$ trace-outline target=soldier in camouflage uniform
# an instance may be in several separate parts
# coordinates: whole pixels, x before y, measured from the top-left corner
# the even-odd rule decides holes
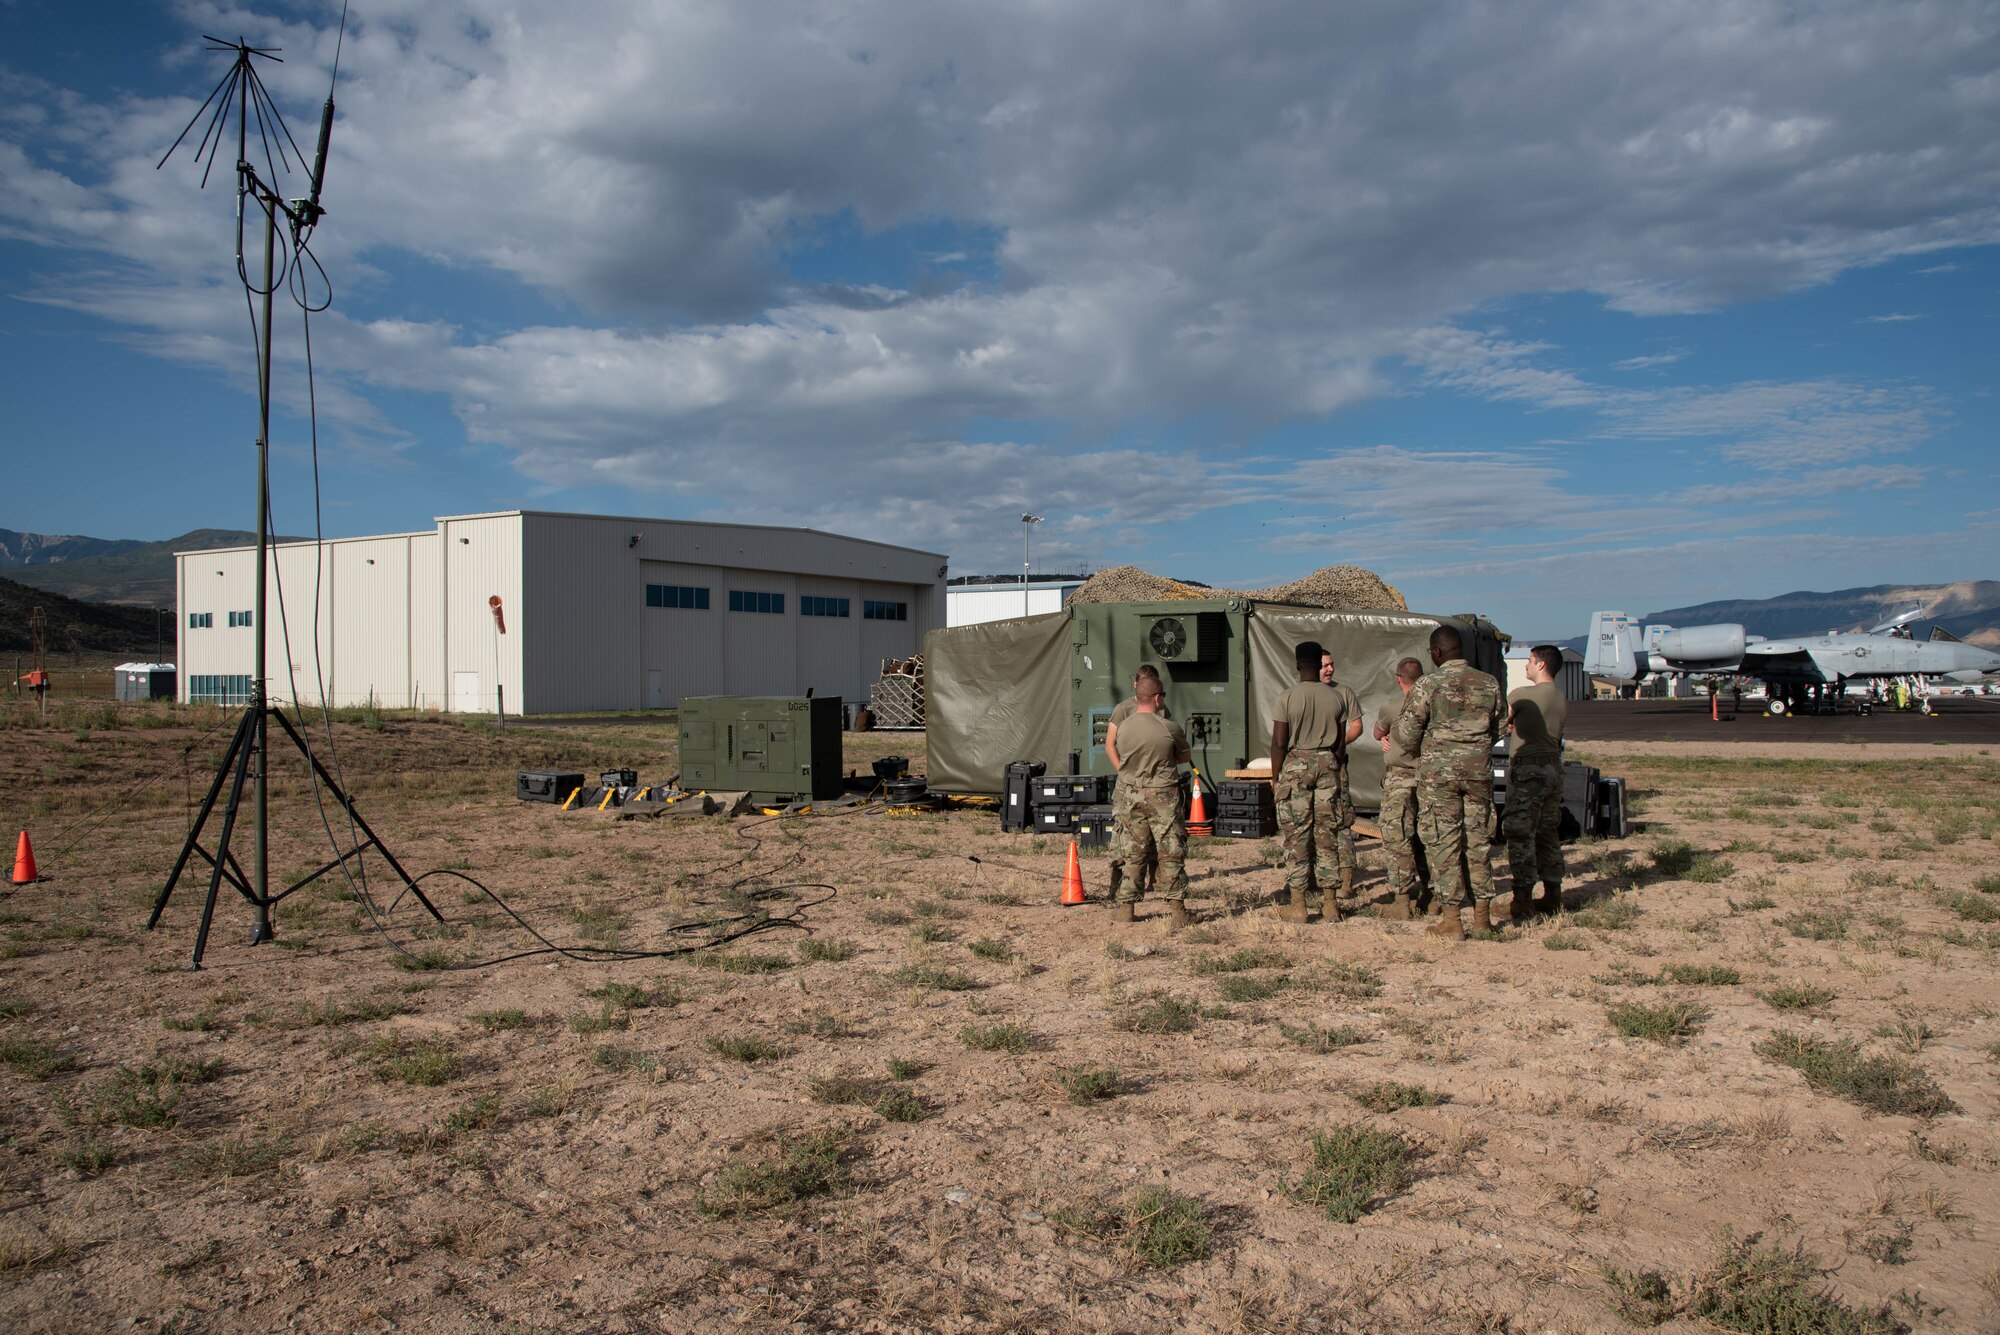
[[[1554,914],[1560,910],[1563,860],[1559,831],[1563,799],[1561,745],[1567,705],[1555,680],[1562,668],[1561,650],[1554,645],[1538,645],[1531,649],[1525,672],[1530,682],[1508,696],[1509,767],[1502,826],[1511,870],[1512,918],[1521,922],[1533,913]],[[1546,893],[1540,904],[1534,903],[1534,887],[1538,874]]]
[[[1119,777],[1114,793],[1114,828],[1125,832],[1126,876],[1114,889],[1116,922],[1134,922],[1137,901],[1149,889],[1159,890],[1170,905],[1172,925],[1179,928],[1193,921],[1185,908],[1187,881],[1184,867],[1186,835],[1178,767],[1191,759],[1187,741],[1179,726],[1158,714],[1161,691],[1159,680],[1142,678],[1136,683],[1137,710],[1122,723],[1119,738]]]
[[[1345,742],[1348,720],[1345,701],[1338,691],[1318,680],[1324,649],[1310,640],[1295,647],[1295,663],[1300,681],[1280,695],[1272,707],[1273,732],[1271,748],[1276,812],[1285,850],[1288,903],[1279,913],[1287,921],[1306,922],[1308,890],[1316,876],[1322,889],[1322,918],[1337,922],[1339,911],[1334,889],[1338,878],[1336,839],[1342,820],[1342,794],[1345,787]],[[1346,823],[1352,824],[1351,806],[1346,811]]]
[[[1389,733],[1411,689],[1424,673],[1418,659],[1406,657],[1397,663],[1394,676],[1401,693],[1381,707],[1371,735],[1383,746],[1385,763],[1379,819],[1386,872],[1393,897],[1382,916],[1407,920],[1430,899],[1430,885],[1424,850],[1417,829],[1416,774],[1415,760],[1395,744]]]
[[[1403,709],[1390,730],[1391,740],[1416,759],[1419,831],[1429,858],[1437,894],[1437,919],[1428,930],[1462,939],[1460,908],[1469,890],[1474,906],[1473,927],[1490,929],[1494,886],[1488,846],[1492,822],[1491,748],[1499,736],[1505,711],[1499,682],[1464,662],[1461,633],[1453,626],[1440,625],[1430,635],[1429,654],[1437,670],[1421,679],[1405,697]]]
[[[1343,740],[1342,761],[1339,771],[1339,798],[1336,813],[1335,860],[1339,878],[1338,899],[1348,899],[1352,897],[1357,865],[1353,830],[1354,812],[1344,750],[1357,740],[1363,729],[1363,713],[1358,697],[1351,688],[1334,680],[1335,660],[1331,652],[1323,652],[1319,675],[1320,682],[1331,687],[1342,696],[1348,720]],[[1336,894],[1323,880],[1320,884],[1324,896]]]
[[[1104,748],[1112,770],[1117,771],[1120,765],[1118,742],[1119,729],[1137,710],[1137,688],[1141,681],[1149,679],[1162,689],[1156,712],[1159,718],[1170,721],[1172,717],[1157,668],[1150,664],[1142,663],[1135,672],[1133,680],[1135,694],[1120,702],[1109,716]],[[1110,842],[1110,887],[1113,900],[1117,899],[1130,852],[1125,826],[1114,819]]]

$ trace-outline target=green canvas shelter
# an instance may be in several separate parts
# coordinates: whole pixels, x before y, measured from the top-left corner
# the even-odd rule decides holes
[[[1063,612],[933,631],[925,640],[929,785],[938,792],[998,794],[1006,764],[1016,760],[1041,761],[1052,772],[1108,773],[1103,743],[1110,712],[1129,692],[1132,675],[1143,661],[1159,667],[1174,717],[1189,735],[1194,764],[1211,784],[1269,750],[1271,704],[1295,680],[1294,645],[1315,639],[1335,655],[1337,679],[1357,691],[1370,729],[1380,705],[1399,692],[1392,675],[1396,660],[1411,655],[1427,665],[1428,634],[1441,623],[1459,627],[1472,664],[1505,680],[1503,634],[1478,616],[1442,616],[1396,610],[1334,609],[1267,603],[1227,595],[1202,600],[1074,605]],[[1358,807],[1378,807],[1383,765],[1379,746],[1366,731],[1350,751],[1351,786]]]

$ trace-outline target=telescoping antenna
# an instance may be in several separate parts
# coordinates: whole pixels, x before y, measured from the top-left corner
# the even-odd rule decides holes
[[[236,265],[248,294],[261,300],[261,318],[253,317],[257,345],[258,403],[255,591],[252,616],[254,665],[246,711],[218,768],[175,866],[155,901],[147,928],[156,927],[183,872],[197,855],[210,865],[209,885],[191,965],[200,969],[221,885],[226,879],[256,910],[250,943],[273,940],[272,905],[374,847],[425,909],[441,922],[441,915],[361,817],[352,800],[311,751],[302,732],[269,702],[267,663],[267,603],[270,538],[269,442],[270,438],[273,296],[278,286],[278,224],[284,218],[289,241],[285,261],[287,278],[311,255],[307,241],[324,212],[320,200],[334,110],[331,86],[324,108],[307,195],[288,203],[275,188],[278,171],[306,161],[257,71],[256,59],[282,63],[277,50],[205,36],[209,50],[234,53],[232,65],[157,165],[162,168],[205,117],[207,122],[194,150],[205,185],[226,140],[232,110],[235,118],[237,158]],[[269,885],[268,814],[268,724],[273,717],[305,758],[315,776],[345,811],[358,837],[354,847],[275,895]],[[252,789],[254,854],[247,872],[230,850],[245,784]],[[251,204],[264,215],[262,282],[252,280],[245,261],[245,221]],[[229,793],[213,852],[200,840],[226,783]],[[262,176],[250,156],[253,125],[264,156]],[[293,293],[301,306],[313,311],[301,288]]]

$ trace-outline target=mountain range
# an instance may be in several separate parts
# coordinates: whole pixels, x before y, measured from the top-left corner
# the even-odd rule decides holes
[[[254,545],[257,536],[252,532],[201,528],[161,542],[34,534],[0,529],[0,574],[23,585],[87,602],[136,604],[146,607],[174,607],[174,552]],[[276,538],[272,541],[299,541],[291,538]]]

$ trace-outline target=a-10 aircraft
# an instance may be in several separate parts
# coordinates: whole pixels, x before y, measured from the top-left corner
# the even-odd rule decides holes
[[[1584,665],[1587,673],[1620,682],[1634,682],[1650,674],[1759,677],[1769,685],[1770,712],[1780,714],[1830,690],[1837,702],[1849,680],[1877,678],[1944,678],[1970,682],[2000,671],[2000,654],[1963,642],[1934,626],[1929,640],[1919,641],[1898,629],[1920,613],[1912,611],[1869,631],[1771,638],[1747,634],[1743,625],[1730,623],[1678,628],[1662,625],[1643,626],[1623,612],[1594,612]]]

